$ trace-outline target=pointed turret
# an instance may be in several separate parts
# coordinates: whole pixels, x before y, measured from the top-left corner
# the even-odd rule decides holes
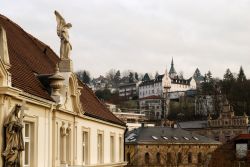
[[[171,78],[175,78],[177,75],[177,73],[174,67],[174,64],[173,59],[172,57],[170,72],[169,70],[169,74]]]

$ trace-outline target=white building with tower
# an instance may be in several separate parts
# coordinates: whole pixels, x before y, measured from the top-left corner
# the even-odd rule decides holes
[[[155,79],[148,80],[142,81],[139,85],[139,98],[140,108],[146,112],[154,111],[154,113],[155,117],[160,118],[161,113],[162,109],[162,98],[163,98],[167,99],[164,96],[164,91],[168,90],[167,91],[167,98],[169,100],[177,100],[182,96],[184,96],[187,91],[195,91],[196,89],[196,81],[191,76],[189,79],[185,79],[181,77],[178,76],[174,67],[174,63],[172,58],[171,67],[168,73],[166,69],[165,74],[156,76]],[[168,83],[168,89],[164,89],[164,84],[166,87],[166,83]]]

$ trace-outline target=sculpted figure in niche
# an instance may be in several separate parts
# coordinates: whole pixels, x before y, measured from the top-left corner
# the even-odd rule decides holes
[[[10,113],[7,118],[4,124],[4,126],[6,129],[6,147],[3,153],[2,154],[5,159],[5,167],[19,167],[21,166],[20,161],[20,155],[21,153],[24,149],[24,145],[23,136],[22,132],[23,126],[22,124],[24,115],[21,105],[15,105],[15,106]],[[20,109],[21,111],[20,117],[18,116]]]
[[[57,24],[57,34],[61,40],[60,51],[60,58],[63,59],[69,59],[70,52],[72,49],[72,47],[69,41],[69,38],[68,29],[72,27],[71,23],[66,23],[65,19],[56,11],[55,12]]]

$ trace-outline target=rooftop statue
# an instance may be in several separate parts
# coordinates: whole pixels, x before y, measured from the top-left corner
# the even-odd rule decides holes
[[[63,59],[69,59],[70,52],[72,49],[72,47],[69,41],[69,38],[68,29],[72,27],[71,23],[66,23],[65,19],[56,11],[55,12],[57,24],[57,34],[61,40],[60,51],[60,58]]]
[[[20,162],[20,155],[21,153],[24,149],[24,143],[22,131],[23,127],[23,119],[24,115],[23,110],[21,105],[15,105],[5,121],[4,126],[6,129],[6,147],[3,153],[2,154],[5,159],[5,167],[19,167],[21,166]],[[20,116],[19,118],[19,111],[21,111]]]

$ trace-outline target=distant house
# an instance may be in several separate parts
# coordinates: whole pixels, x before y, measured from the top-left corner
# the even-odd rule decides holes
[[[168,76],[168,80],[170,80],[170,90],[168,91],[168,95],[170,99],[177,99],[182,96],[184,96],[186,91],[192,90],[196,90],[196,84],[195,80],[191,77],[189,79],[185,79],[182,77],[177,75],[176,71],[175,70],[173,61],[172,59],[171,67],[169,72],[167,76]],[[140,99],[145,97],[152,96],[162,96],[163,94],[163,80],[164,74],[162,75],[158,75],[154,78],[156,79],[146,80],[142,81],[139,85],[139,97]]]
[[[145,113],[148,119],[149,118],[151,120],[157,120],[161,119],[162,105],[162,98],[161,96],[157,96],[153,95],[154,96],[150,96],[142,98],[139,100],[139,104],[141,112]]]
[[[191,167],[204,166],[208,164],[210,160],[212,154],[217,148],[221,143],[212,139],[187,131],[178,128],[160,127],[141,127],[126,133],[125,138],[125,158],[128,163],[127,167],[134,167],[138,166],[143,167],[155,166],[159,167],[170,166],[187,167],[185,166]]]
[[[138,97],[137,89],[138,87],[138,83],[128,83],[124,84],[121,84],[119,87],[119,96],[124,98],[126,99],[130,99],[130,100]]]

